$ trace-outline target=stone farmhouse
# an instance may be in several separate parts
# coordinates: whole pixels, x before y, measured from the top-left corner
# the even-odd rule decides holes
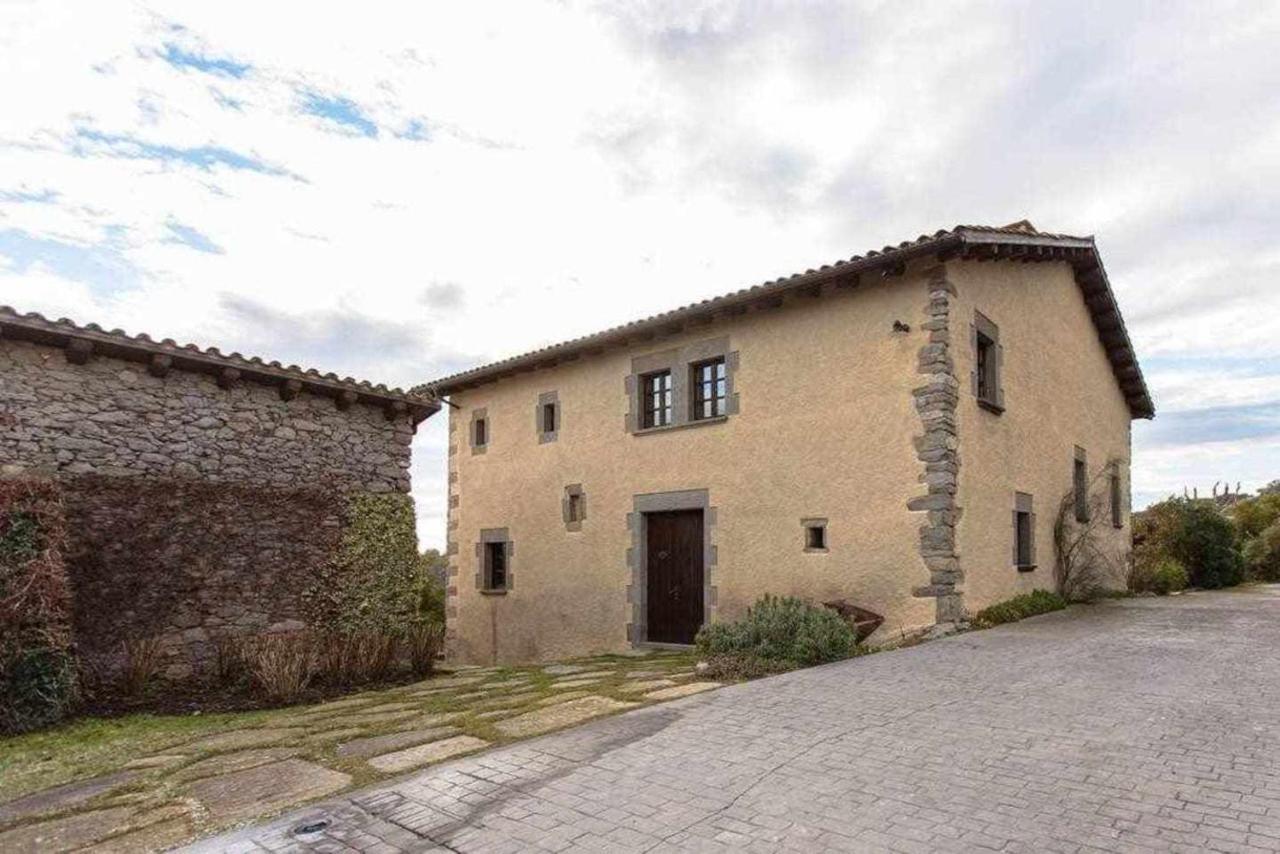
[[[448,635],[452,655],[471,661],[513,661],[610,651],[648,644],[690,644],[701,624],[738,617],[763,594],[795,595],[816,602],[846,601],[885,616],[880,637],[956,621],[993,602],[1054,583],[1053,525],[1062,501],[1088,516],[1091,487],[1103,495],[1101,547],[1120,566],[1130,543],[1129,474],[1131,418],[1153,418],[1154,409],[1093,238],[1044,233],[1022,222],[1002,228],[961,226],[428,383],[422,391],[449,398]]]
[[[55,480],[63,496],[70,537],[65,561],[72,591],[73,633],[81,659],[109,661],[129,639],[158,638],[163,642],[164,672],[171,679],[193,675],[213,654],[217,639],[225,634],[299,628],[308,625],[305,597],[337,547],[348,519],[343,509],[351,495],[408,493],[410,443],[417,424],[441,408],[435,399],[254,358],[84,326],[0,307],[0,476]]]

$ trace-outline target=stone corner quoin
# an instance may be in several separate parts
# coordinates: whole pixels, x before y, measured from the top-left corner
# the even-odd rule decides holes
[[[955,373],[950,326],[952,301],[957,292],[943,263],[928,272],[928,302],[922,327],[929,332],[928,341],[919,350],[917,370],[924,382],[911,391],[923,432],[914,438],[917,458],[924,467],[920,478],[927,492],[908,499],[908,511],[926,514],[919,531],[921,558],[930,575],[930,584],[913,589],[914,596],[937,599],[937,623],[953,623],[964,618],[964,602],[960,587],[963,577],[956,545],[956,526],[962,513],[956,499],[960,462],[956,412],[960,385]]]

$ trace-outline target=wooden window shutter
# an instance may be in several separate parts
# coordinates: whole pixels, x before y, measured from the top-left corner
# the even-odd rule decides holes
[[[1005,407],[1005,403],[1003,383],[1003,346],[997,339],[994,343],[994,348],[995,364],[993,374],[995,389],[995,404],[1002,409]]]
[[[1020,565],[1019,544],[1019,523],[1020,511],[1015,508],[1012,512],[1012,565],[1016,567]]]
[[[970,339],[970,349],[972,368],[970,372],[971,384],[971,394],[977,397],[979,392],[978,365],[978,332],[976,323],[969,323]]]
[[[1028,539],[1028,547],[1029,565],[1035,566],[1038,563],[1036,555],[1036,516],[1035,512],[1029,512]]]

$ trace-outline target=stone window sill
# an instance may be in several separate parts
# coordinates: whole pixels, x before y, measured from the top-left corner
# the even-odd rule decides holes
[[[1031,572],[1037,569],[1037,564],[1031,564],[1027,565],[1016,565],[1017,572]]]
[[[827,548],[809,548],[807,547],[803,549],[803,553],[812,554],[827,554],[830,550]]]
[[[504,589],[480,589],[480,594],[484,596],[507,596],[508,590]]]
[[[632,435],[639,436],[668,432],[685,428],[726,423],[729,419],[729,415],[723,415],[710,418],[700,419],[673,424],[639,429],[633,431]]]
[[[977,402],[980,408],[997,415],[1002,414],[1005,410],[1005,408],[992,401],[978,397]]]

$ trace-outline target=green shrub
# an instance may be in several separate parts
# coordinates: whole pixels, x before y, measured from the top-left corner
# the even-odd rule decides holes
[[[444,569],[447,565],[436,550],[429,550],[420,556],[420,560],[415,594],[416,604],[416,614],[419,622],[426,624],[443,624],[445,620],[445,604]]]
[[[1169,556],[1177,560],[1188,570],[1192,586],[1209,589],[1233,586],[1243,581],[1244,564],[1231,523],[1212,502],[1183,499],[1181,509],[1182,523],[1171,539]]]
[[[1244,563],[1235,529],[1230,521],[1212,501],[1183,498],[1170,498],[1144,511],[1134,527],[1135,541],[1134,558],[1136,571],[1140,574],[1153,574],[1164,560],[1173,559],[1187,569],[1191,586],[1212,589],[1238,584],[1244,578]]]
[[[699,653],[705,656],[748,655],[762,660],[806,666],[843,659],[852,654],[856,646],[856,636],[851,626],[831,610],[811,606],[796,598],[766,595],[750,608],[743,619],[732,623],[717,623],[706,626],[698,633],[696,643]]]
[[[1151,590],[1158,595],[1167,595],[1172,592],[1181,591],[1189,585],[1189,575],[1184,566],[1175,560],[1167,559],[1157,566],[1152,576],[1152,585]]]
[[[412,500],[406,494],[354,494],[348,499],[346,525],[336,554],[330,565],[321,568],[318,581],[305,594],[308,604],[310,623],[322,633],[349,635],[372,633],[401,637],[416,623],[421,595],[420,587],[421,559],[418,553]]]
[[[1273,582],[1280,581],[1280,521],[1276,521],[1245,543],[1244,556],[1249,576],[1252,580]]]
[[[1280,521],[1280,493],[1258,495],[1258,497],[1241,501],[1232,506],[1230,511],[1232,519],[1242,539],[1249,540],[1257,537],[1265,530]]]
[[[972,622],[975,627],[984,628],[1021,620],[1028,617],[1064,609],[1068,603],[1061,595],[1050,591],[1039,589],[1027,594],[1023,594],[985,608],[976,615]]]
[[[1161,596],[1187,588],[1189,582],[1189,574],[1180,562],[1167,556],[1135,564],[1129,579],[1130,591],[1137,593],[1154,593]]]

